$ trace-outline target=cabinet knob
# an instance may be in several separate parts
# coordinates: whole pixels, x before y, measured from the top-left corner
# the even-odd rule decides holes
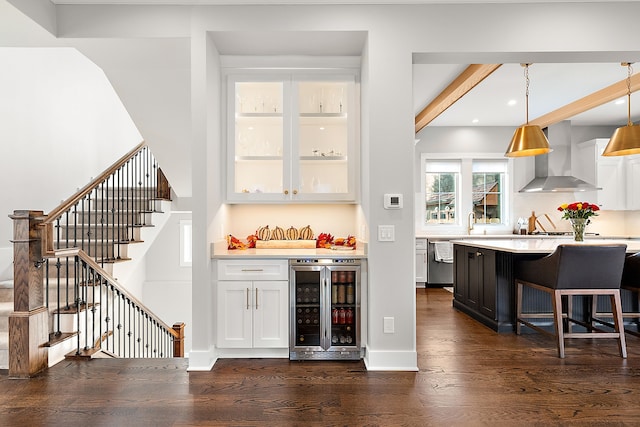
[[[484,254],[478,251],[474,254],[478,257],[483,255]]]
[[[298,194],[298,191],[297,190],[293,190],[293,194],[296,195]]]
[[[284,193],[286,195],[290,194],[289,193],[289,190],[286,190],[285,188]]]

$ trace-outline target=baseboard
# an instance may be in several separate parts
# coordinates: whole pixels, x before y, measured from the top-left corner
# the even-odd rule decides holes
[[[364,362],[368,371],[410,371],[415,372],[419,371],[417,364],[417,351],[378,351],[367,348],[365,353]]]
[[[189,353],[189,365],[186,371],[210,371],[213,367],[217,359],[216,349],[212,345],[208,350],[204,351],[197,351],[192,349]]]

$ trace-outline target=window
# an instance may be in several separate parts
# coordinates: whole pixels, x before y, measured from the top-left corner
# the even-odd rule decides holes
[[[180,267],[188,267],[192,266],[192,220],[180,220],[179,224],[180,228]]]
[[[426,166],[425,183],[425,223],[430,225],[433,224],[456,224],[456,206],[458,206],[458,195],[460,164],[459,162],[452,162],[440,161],[438,162],[427,162]]]
[[[475,213],[476,223],[489,224],[505,224],[504,184],[507,161],[473,161],[472,166],[472,211]]]
[[[477,225],[490,228],[493,232],[504,231],[509,228],[509,199],[510,195],[509,172],[510,164],[508,160],[484,154],[463,155],[458,159],[440,157],[436,154],[422,153],[422,184],[424,199],[422,206],[421,219],[422,227],[438,232],[467,232],[467,221],[474,217]]]

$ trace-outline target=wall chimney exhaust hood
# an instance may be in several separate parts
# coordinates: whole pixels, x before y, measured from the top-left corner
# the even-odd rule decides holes
[[[570,121],[563,121],[545,129],[553,151],[548,154],[535,156],[535,178],[521,189],[520,192],[529,193],[556,192],[577,192],[597,190],[602,189],[576,177],[570,175],[571,163],[571,134]],[[561,171],[561,173],[554,173],[554,171]]]

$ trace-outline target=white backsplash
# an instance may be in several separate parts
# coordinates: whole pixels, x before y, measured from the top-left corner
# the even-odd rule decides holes
[[[542,216],[546,213],[555,225],[557,231],[572,231],[569,221],[561,219],[562,215],[557,209],[562,203],[570,203],[581,200],[580,196],[575,193],[518,194],[514,195],[514,216],[516,221],[518,217],[529,218],[533,210],[537,216]],[[586,232],[609,236],[640,236],[640,211],[612,211],[600,210],[598,216],[591,218],[591,224],[587,226]],[[548,222],[542,221],[545,228]]]
[[[228,221],[225,225],[225,234],[232,234],[243,241],[249,235],[254,234],[258,227],[268,225],[271,230],[280,225],[285,230],[292,226],[298,228],[308,225],[312,228],[316,236],[320,233],[329,233],[336,237],[345,237],[352,235],[358,236],[357,213],[358,206],[354,205],[344,205],[340,204],[322,205],[228,205]]]

